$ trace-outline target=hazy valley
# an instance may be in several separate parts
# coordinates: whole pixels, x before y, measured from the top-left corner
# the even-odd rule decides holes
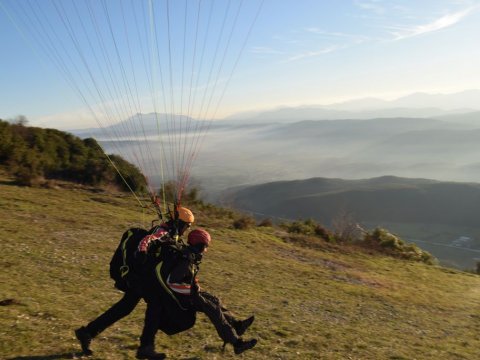
[[[475,107],[479,92],[474,90],[460,94],[440,95],[416,94],[390,102],[373,99],[365,99],[324,107],[305,107],[280,109],[259,113],[239,114],[228,119],[206,123],[209,127],[203,140],[198,158],[192,170],[192,184],[200,188],[205,199],[261,214],[257,216],[287,218],[314,218],[327,224],[341,211],[352,213],[357,220],[368,226],[384,225],[432,252],[444,262],[462,268],[471,267],[479,256],[480,244],[480,227],[476,221],[478,194],[470,194],[477,186],[466,184],[443,184],[439,182],[480,182],[480,113]],[[414,179],[409,186],[400,185],[400,189],[386,188],[384,182],[371,180],[370,191],[360,193],[345,189],[326,195],[318,184],[312,187],[305,185],[313,180],[299,182],[308,189],[303,198],[289,198],[287,189],[271,194],[274,183],[248,189],[249,186],[280,181],[291,181],[317,178],[358,180],[382,177],[387,175],[405,178],[437,180],[425,182],[442,190],[426,194],[430,205],[424,207],[418,206],[425,192]],[[156,133],[156,119],[163,121],[174,118],[168,115],[141,115],[145,130],[149,135],[126,133],[119,147],[117,139],[102,142],[108,151],[119,149],[128,157],[135,147],[148,141],[153,154],[162,154]],[[198,127],[206,124],[194,119],[177,117],[175,121],[188,121]],[[150,179],[158,184],[162,181],[151,167]],[[80,135],[95,134],[96,129],[75,132]],[[248,194],[260,189],[267,189],[259,196]],[[469,238],[470,243],[454,242],[463,237]],[[458,194],[466,190],[469,195],[464,199]],[[408,193],[411,203],[405,200],[403,192]],[[440,198],[447,193],[453,201]],[[124,125],[139,120],[130,118]],[[393,209],[389,216],[384,208]],[[122,126],[116,125],[121,135]],[[300,207],[296,202],[309,205]],[[439,208],[435,202],[443,204]]]

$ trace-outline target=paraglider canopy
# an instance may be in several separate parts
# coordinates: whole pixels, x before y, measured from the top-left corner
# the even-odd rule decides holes
[[[175,208],[180,204],[194,164],[212,120],[216,118],[217,114],[259,14],[263,1],[167,0],[119,1],[97,0],[47,0],[41,1],[19,0],[5,0],[0,5],[36,53],[43,55],[63,76],[87,109],[97,125],[89,131],[105,150],[118,154],[138,167],[145,176],[150,198],[156,207],[167,211],[167,201],[173,202]],[[109,159],[120,175],[121,170],[113,160]],[[167,194],[165,185],[171,183],[171,193]],[[138,199],[145,198],[143,194],[138,194]]]

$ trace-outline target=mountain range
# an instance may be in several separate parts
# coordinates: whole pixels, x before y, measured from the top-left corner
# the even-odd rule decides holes
[[[468,113],[463,118],[459,115],[453,120],[426,118],[381,118],[362,120],[310,120],[288,123],[242,124],[238,122],[222,127],[213,127],[208,134],[193,173],[207,188],[207,192],[212,193],[233,186],[283,180],[305,179],[318,176],[335,178],[354,179],[376,177],[388,174],[402,177],[429,178],[447,181],[468,181],[477,182],[480,178],[480,125],[471,124],[476,117],[480,121],[480,113]]]
[[[206,196],[212,201],[224,190],[234,186],[282,180],[306,179],[319,176],[334,178],[354,179],[376,177],[388,174],[402,177],[429,178],[447,181],[463,181],[476,182],[480,177],[480,111],[434,118],[380,118],[361,120],[307,120],[295,122],[254,122],[234,120],[214,122],[205,137],[197,160],[192,169],[192,176],[202,187]],[[135,151],[135,142],[148,142],[153,156],[160,156],[161,150],[155,130],[147,141],[143,135],[131,135],[121,140],[121,146],[99,138],[107,151],[112,152],[119,148],[126,153]],[[156,184],[160,181],[157,174],[152,171],[149,176]]]
[[[443,182],[425,179],[411,179],[388,176],[369,179],[355,180],[316,178],[304,180],[275,182],[251,186],[231,191],[227,199],[232,205],[249,211],[292,219],[301,218],[313,218],[330,225],[340,213],[347,212],[360,222],[378,223],[387,222],[399,222],[438,223],[459,226],[478,226],[478,213],[480,213],[480,184],[470,183]]]
[[[347,220],[352,223],[358,223],[367,228],[385,226],[433,253],[438,258],[448,264],[460,267],[470,266],[480,259],[480,227],[478,221],[480,210],[480,183],[444,182],[426,179],[412,179],[389,176],[367,179],[353,180],[318,178],[303,180],[274,182],[231,189],[224,196],[222,200],[224,204],[250,212],[260,218],[272,218],[281,221],[288,219],[314,219],[332,228]]]
[[[466,122],[480,124],[480,90],[473,89],[455,93],[443,94],[415,93],[392,100],[384,100],[371,97],[361,98],[325,105],[308,105],[292,107],[281,107],[273,109],[241,112],[229,116],[221,120],[212,120],[212,127],[220,128],[250,124],[281,123],[286,122],[291,123],[306,120],[331,120],[387,118],[438,118],[442,120],[457,122]],[[141,135],[143,131],[157,133],[157,124],[165,131],[167,124],[194,122],[201,121],[191,116],[165,113],[139,113],[117,123],[105,127],[105,131],[115,131],[121,133],[131,131],[137,135]],[[74,130],[70,131],[79,136],[102,135],[101,129],[96,128]],[[210,119],[202,119],[202,121],[210,121]]]
[[[292,107],[283,107],[262,111],[245,112],[232,115],[226,120],[261,121],[291,122],[305,120],[365,119],[388,117],[434,117],[480,111],[480,90],[473,89],[455,93],[444,94],[415,93],[392,100],[385,100],[369,97],[356,99],[325,105],[308,105]]]

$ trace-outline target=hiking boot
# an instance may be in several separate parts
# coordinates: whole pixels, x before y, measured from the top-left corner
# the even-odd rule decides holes
[[[92,338],[90,334],[85,327],[81,327],[75,330],[75,333],[76,337],[80,343],[84,355],[92,355],[92,352],[89,347],[91,342]]]
[[[252,348],[257,344],[257,340],[255,339],[251,339],[247,341],[245,341],[240,338],[235,344],[233,344],[235,354],[238,355],[242,353],[247,350],[251,349]]]
[[[137,350],[136,357],[138,359],[159,360],[162,360],[166,358],[166,354],[156,352],[154,348],[154,345],[148,345],[144,346],[140,346]]]
[[[256,317],[252,316],[242,321],[235,321],[235,324],[234,322],[233,326],[238,336],[242,336],[245,332],[251,325],[254,322],[255,318]]]

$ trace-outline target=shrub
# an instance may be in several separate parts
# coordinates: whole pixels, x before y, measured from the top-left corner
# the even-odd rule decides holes
[[[233,222],[233,227],[236,229],[242,230],[247,229],[256,225],[256,222],[254,218],[250,216],[246,215],[245,215],[238,218]]]
[[[295,221],[290,223],[286,224],[286,229],[288,233],[292,233],[306,235],[313,235],[314,233],[314,229],[309,222],[305,221],[303,222],[299,221]]]
[[[316,236],[321,238],[329,242],[334,242],[335,240],[334,236],[323,226],[319,224],[317,224],[314,228],[314,233]]]
[[[335,241],[335,238],[323,225],[319,224],[312,219],[308,219],[303,221],[284,222],[279,225],[289,233],[307,236],[314,236],[322,239],[326,241],[331,242]]]
[[[399,257],[416,261],[420,261],[429,264],[434,264],[436,260],[431,254],[421,249],[414,244],[407,244],[397,236],[381,228],[376,228],[370,233],[366,233],[364,238],[363,245],[377,250],[392,256]]]
[[[266,219],[261,220],[258,225],[260,227],[273,227],[273,221],[269,218],[264,218]]]

